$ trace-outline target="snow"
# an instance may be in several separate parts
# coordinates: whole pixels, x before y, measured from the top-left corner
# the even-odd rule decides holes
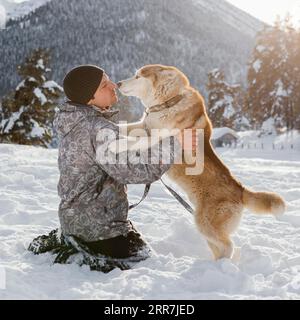
[[[5,27],[6,19],[6,10],[4,6],[0,4],[0,30]]]
[[[266,47],[262,45],[258,45],[256,48],[259,53],[260,51],[260,53],[266,50]]]
[[[224,20],[234,28],[241,31],[249,36],[254,37],[257,31],[255,28],[259,22],[261,30],[263,27],[263,23],[255,18],[244,11],[231,4],[226,1],[222,0],[193,0],[193,2],[204,10],[209,13],[213,11],[213,14],[218,15],[220,19]]]
[[[1,121],[1,123],[0,127],[2,128],[6,127],[5,128],[3,132],[4,133],[9,133],[10,131],[13,127],[15,123],[19,120],[21,115],[26,107],[22,106],[19,111],[12,113],[9,119],[5,119]]]
[[[266,123],[264,128],[272,130],[270,131],[266,130],[261,132],[255,131],[247,131],[238,133],[239,139],[239,147],[243,144],[251,149],[256,147],[261,149],[262,144],[265,151],[273,151],[273,149],[281,151],[276,153],[276,156],[281,158],[279,159],[284,159],[285,155],[291,157],[287,159],[293,159],[294,153],[287,155],[284,153],[288,150],[291,150],[292,148],[300,153],[300,133],[296,130],[291,131],[280,135],[276,135],[272,129],[272,126],[268,127],[267,125],[268,121],[272,124],[272,119],[270,118]],[[272,157],[273,153],[269,154],[264,154],[264,156]],[[250,156],[250,153],[247,155]]]
[[[225,127],[223,128],[214,128],[212,136],[212,140],[216,140],[222,137],[227,134],[230,134],[237,138],[238,138],[238,137],[237,133],[233,130],[229,128]]]
[[[260,70],[262,63],[262,61],[258,59],[259,60],[257,60],[253,63],[253,67],[256,73],[258,73]]]
[[[51,0],[26,0],[22,2],[17,2],[6,0],[0,0],[0,8],[2,5],[5,9],[7,14],[7,19],[16,19],[25,15],[26,15],[31,12],[36,10],[39,7]]]
[[[34,94],[40,101],[42,106],[43,105],[48,101],[46,97],[42,92],[40,88],[35,88],[34,90]]]
[[[278,97],[289,97],[291,93],[292,92],[289,92],[283,88],[283,85],[282,80],[279,79],[275,84],[275,85],[277,88],[275,95]]]
[[[35,82],[36,84],[37,80],[36,79],[32,77],[29,77],[27,78],[19,83],[20,84],[16,87],[16,91],[20,90],[21,88],[25,87],[25,85],[26,81],[31,82]]]
[[[233,99],[233,97],[230,97],[231,103],[230,101],[228,105],[227,103],[227,107],[224,110],[223,117],[226,119],[230,119],[236,112],[232,105]],[[228,98],[227,100],[229,100]]]
[[[235,120],[235,124],[240,126],[242,128],[249,128],[250,126],[250,121],[244,116],[240,116],[242,117]]]
[[[261,129],[264,134],[272,134],[276,133],[275,124],[275,120],[271,117],[265,121],[262,125],[262,128]]]
[[[214,79],[215,78],[219,78],[221,74],[221,73],[220,69],[216,68],[214,69],[210,72]]]
[[[35,256],[25,250],[34,237],[44,234],[58,226],[57,210],[59,203],[57,192],[58,174],[56,149],[48,150],[41,148],[1,144],[0,152],[0,299],[193,299],[300,299],[300,149],[276,152],[271,150],[219,149],[217,151],[236,177],[246,185],[256,190],[269,190],[280,193],[286,200],[288,204],[287,214],[278,220],[269,216],[256,216],[245,211],[242,223],[234,238],[237,249],[233,260],[213,261],[211,254],[203,238],[198,232],[192,218],[162,187],[158,182],[154,184],[148,199],[128,215],[152,248],[153,256],[128,271],[115,270],[108,274],[93,272],[75,265],[52,265],[53,257],[49,254]],[[143,192],[143,186],[129,186],[130,203],[137,203]],[[259,141],[256,132],[240,133],[242,140]],[[267,137],[280,140],[300,141],[298,134],[293,137]]]
[[[41,69],[44,70],[45,68],[43,59],[39,59],[37,62],[36,67]]]
[[[33,125],[30,135],[32,136],[30,137],[43,137],[43,136],[45,133],[45,129],[39,126],[39,125],[35,120],[31,119],[31,122]]]
[[[48,80],[50,81],[46,81],[43,85],[43,88],[50,90],[52,92],[54,92],[55,89],[57,89],[63,92],[63,88],[56,83],[56,82],[52,80]]]
[[[233,97],[228,95],[224,95],[226,96],[221,100],[217,101],[211,109],[212,114],[213,113],[216,113],[220,108],[224,108],[223,117],[226,119],[230,119],[236,112],[233,106]]]
[[[23,82],[22,80],[16,88],[16,91],[20,90],[21,88],[25,87],[25,80],[23,80]]]

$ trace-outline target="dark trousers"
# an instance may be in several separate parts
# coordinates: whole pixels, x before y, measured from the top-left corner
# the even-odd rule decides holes
[[[147,246],[141,236],[138,232],[131,231],[125,236],[120,236],[110,239],[93,242],[83,242],[89,249],[93,254],[101,254],[112,258],[116,258],[120,259],[132,257],[136,255],[141,250]]]
[[[137,258],[141,260],[145,260],[150,251],[147,245],[133,226],[132,227],[132,231],[126,235],[104,240],[93,242],[85,242],[74,236],[74,238],[78,243],[84,245],[89,252],[93,255],[99,254],[116,259]],[[59,239],[58,233],[58,229],[51,231],[49,235],[40,236],[33,240],[28,249],[35,254],[41,254],[47,252],[52,252],[58,255],[55,260],[55,263],[66,263],[69,257],[78,252],[72,245],[68,244],[63,236]]]

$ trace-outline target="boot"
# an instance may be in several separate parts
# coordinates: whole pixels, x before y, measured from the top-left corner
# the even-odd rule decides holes
[[[59,234],[59,230],[55,229],[48,234],[50,235],[46,235],[40,236],[34,239],[29,246],[28,249],[30,251],[37,255],[52,251],[61,247],[63,243],[63,239],[61,235]]]

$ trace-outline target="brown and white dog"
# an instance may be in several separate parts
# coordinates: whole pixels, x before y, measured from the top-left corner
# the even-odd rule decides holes
[[[190,84],[186,76],[176,68],[162,65],[147,65],[137,71],[135,77],[122,81],[118,84],[122,95],[138,97],[147,109],[147,114],[141,122],[129,124],[128,131],[145,127],[149,129],[167,129],[171,130],[175,128],[182,130],[189,128],[202,128],[204,132],[204,169],[202,174],[190,176],[186,174],[187,163],[173,165],[167,174],[177,185],[184,190],[195,209],[195,220],[198,228],[205,238],[216,259],[232,258],[234,247],[230,236],[237,228],[241,219],[243,209],[247,208],[258,214],[265,214],[279,215],[285,212],[285,202],[280,196],[273,193],[251,191],[245,187],[233,177],[230,171],[215,153],[210,142],[212,131],[212,125],[207,115],[203,98]],[[165,107],[171,101],[170,107]]]

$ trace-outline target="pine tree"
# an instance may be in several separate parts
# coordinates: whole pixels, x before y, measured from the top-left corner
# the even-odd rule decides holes
[[[273,123],[274,127],[278,130],[285,128],[289,130],[293,129],[295,121],[295,109],[297,104],[295,98],[299,89],[299,66],[299,61],[297,57],[299,54],[299,34],[293,27],[290,21],[290,17],[288,15],[283,22],[278,18],[274,26],[267,26],[258,34],[255,47],[249,64],[248,75],[247,109],[254,125],[260,128]]]
[[[271,112],[274,114],[275,126],[280,129],[285,127],[288,131],[294,129],[295,115],[295,98],[299,89],[299,65],[295,58],[299,51],[299,43],[297,43],[297,32],[291,22],[291,16],[287,15],[283,21],[278,20],[277,23],[281,31],[281,38],[276,40],[280,43],[278,47],[281,53],[281,59],[280,64],[277,65],[280,73],[280,77],[275,84],[275,89],[272,93],[272,97],[274,101]]]
[[[288,24],[287,30],[288,36],[288,49],[290,52],[290,56],[288,65],[288,69],[286,81],[289,83],[291,88],[290,101],[289,125],[290,129],[296,129],[300,130],[300,29],[296,30],[291,24]]]
[[[3,99],[0,114],[0,141],[6,143],[10,143],[48,147],[52,139],[53,132],[52,128],[53,124],[55,101],[61,96],[62,88],[53,81],[49,80],[48,76],[51,71],[49,67],[50,57],[49,51],[42,49],[38,49],[33,51],[31,55],[25,60],[25,63],[18,67],[18,73],[23,80],[17,87],[14,93],[12,93]]]
[[[256,43],[249,66],[248,73],[248,98],[247,96],[248,111],[250,115],[252,123],[256,128],[262,126],[264,122],[270,118],[271,103],[270,102],[269,96],[273,89],[274,85],[274,77],[278,78],[274,71],[278,71],[273,69],[275,67],[274,60],[279,60],[276,54],[277,52],[273,46],[276,35],[273,28],[266,26],[263,31],[259,32],[257,36]]]
[[[208,75],[208,81],[207,85],[208,95],[208,112],[214,126],[215,127],[229,127],[238,130],[244,129],[248,127],[249,123],[246,118],[243,114],[241,100],[242,102],[242,90],[240,85],[231,85],[226,82],[224,72],[217,69],[213,69]]]

